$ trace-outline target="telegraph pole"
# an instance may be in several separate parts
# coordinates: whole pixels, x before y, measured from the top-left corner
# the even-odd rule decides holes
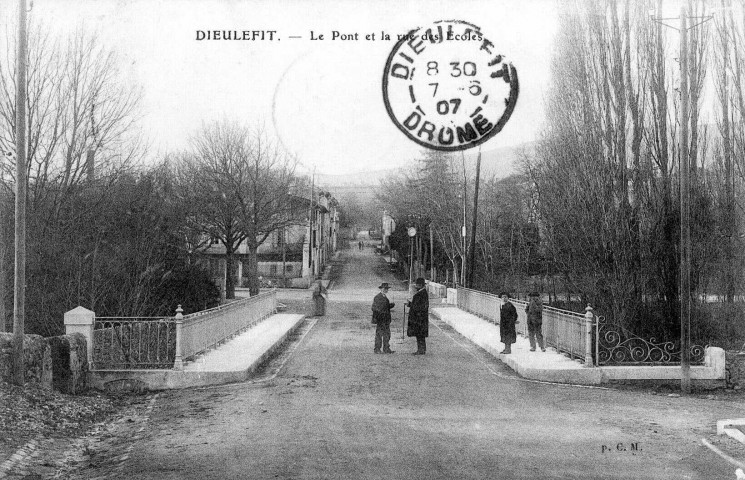
[[[26,0],[19,0],[19,14],[17,68],[18,72],[16,86],[16,187],[15,210],[15,269],[14,292],[13,369],[13,382],[18,385],[23,385],[25,380],[25,367],[23,351],[23,342],[25,334],[25,227],[26,189],[26,73],[27,41],[26,27],[27,19]]]
[[[680,10],[679,27],[663,23],[671,18],[651,18],[655,22],[680,31],[680,50],[679,54],[681,106],[680,115],[681,132],[679,147],[680,154],[679,171],[680,223],[679,310],[681,354],[681,392],[690,393],[691,389],[690,364],[690,330],[691,308],[690,264],[691,254],[690,219],[690,172],[688,144],[689,98],[688,63],[688,30],[697,27],[714,17],[709,15],[692,25],[688,26],[688,16],[685,5]]]
[[[680,289],[679,293],[681,334],[681,392],[690,393],[691,389],[690,366],[690,312],[691,308],[690,275],[691,242],[690,235],[690,173],[688,147],[688,125],[689,107],[688,74],[687,16],[685,7],[682,7],[680,17],[680,63],[681,79],[680,83],[681,99],[681,105],[680,170],[680,197],[681,237],[680,262]]]
[[[467,288],[473,288],[473,280],[475,268],[475,250],[477,222],[478,199],[479,191],[480,174],[481,154],[481,148],[479,148],[477,159],[474,198],[474,205],[472,225],[470,236],[470,247],[468,253],[469,259],[467,273]]]

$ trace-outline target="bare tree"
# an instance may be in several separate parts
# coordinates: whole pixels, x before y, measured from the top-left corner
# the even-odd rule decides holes
[[[183,185],[182,190],[192,196],[193,211],[189,218],[193,225],[204,234],[219,241],[224,247],[227,267],[226,298],[234,298],[236,261],[236,253],[241,243],[245,241],[248,249],[248,273],[250,294],[255,295],[259,292],[257,249],[274,232],[292,224],[297,224],[300,212],[290,194],[295,181],[296,160],[281,150],[279,144],[270,142],[262,129],[250,129],[228,121],[207,124],[193,139],[192,151],[182,156]]]
[[[121,82],[115,54],[99,42],[97,37],[80,29],[70,37],[54,36],[38,26],[28,34],[27,77],[23,87],[26,93],[26,169],[28,217],[28,314],[30,322],[41,333],[55,332],[54,314],[80,296],[65,288],[60,289],[72,294],[59,302],[58,291],[50,292],[44,284],[53,265],[60,267],[75,249],[60,253],[64,248],[54,242],[67,242],[79,232],[83,218],[86,226],[95,225],[98,208],[106,202],[110,187],[144,155],[146,149],[136,125],[140,95],[137,88]],[[18,73],[14,67],[16,36],[7,35],[5,62],[0,62],[0,140],[4,161],[0,165],[0,186],[3,198],[14,196],[16,178],[14,157],[16,96]],[[81,257],[54,274],[67,279],[85,277],[80,269],[88,261]],[[92,281],[83,290],[95,296],[88,288],[99,285]],[[55,257],[47,257],[53,250]]]
[[[293,199],[292,193],[297,181],[295,174],[297,159],[283,150],[279,142],[270,141],[262,129],[257,128],[250,132],[250,147],[246,161],[245,186],[239,199],[241,223],[246,235],[248,251],[248,274],[250,295],[259,294],[258,267],[258,249],[273,232],[283,231],[285,227],[299,223],[304,216],[304,207]]]

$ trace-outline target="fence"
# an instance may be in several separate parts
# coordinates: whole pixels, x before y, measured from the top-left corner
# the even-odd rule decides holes
[[[221,343],[274,313],[277,306],[276,291],[272,290],[252,297],[225,304],[215,308],[183,316],[180,305],[175,317],[95,317],[92,323],[91,342],[92,370],[153,369],[183,368],[183,362]],[[87,312],[94,317],[93,312]]]
[[[150,369],[172,368],[174,364],[176,348],[176,322],[173,318],[155,317],[97,317],[94,322],[91,370]]]
[[[678,343],[669,341],[658,342],[654,339],[646,340],[639,337],[621,326],[608,322],[604,317],[598,317],[595,346],[596,350],[595,355],[597,365],[672,365],[681,363],[681,349]],[[689,361],[691,365],[700,365],[705,364],[706,346],[692,344],[689,350]]]
[[[565,353],[571,357],[580,359],[587,363],[592,363],[592,328],[594,316],[590,307],[585,314],[576,313],[551,307],[543,306],[543,326],[542,331],[546,345],[553,346],[557,351]],[[500,322],[499,313],[503,301],[496,295],[460,287],[457,290],[457,306],[461,309],[497,324]],[[518,300],[509,299],[515,305],[518,315],[517,333],[528,336],[527,314],[526,310],[527,302]]]
[[[177,325],[176,351],[174,362],[174,368],[182,368],[183,361],[195,356],[215,346],[229,338],[264,319],[276,311],[276,289],[255,296],[226,304],[207,310],[183,316],[177,311],[176,321]]]
[[[430,297],[439,298],[447,298],[447,286],[429,281],[427,283],[427,292]]]

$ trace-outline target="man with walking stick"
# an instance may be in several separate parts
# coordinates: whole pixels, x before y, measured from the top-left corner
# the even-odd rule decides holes
[[[424,355],[426,352],[426,338],[428,335],[428,313],[429,301],[424,278],[416,278],[415,285],[417,289],[411,301],[407,302],[406,306],[410,307],[409,314],[407,332],[407,336],[417,338],[417,351],[412,354],[417,355]]]
[[[375,296],[372,307],[372,323],[376,324],[376,328],[374,348],[374,353],[381,354],[381,345],[383,349],[382,353],[391,354],[395,352],[390,349],[390,339],[391,335],[390,326],[392,320],[390,311],[396,305],[388,300],[387,294],[389,289],[389,284],[386,281],[379,286],[380,293]]]

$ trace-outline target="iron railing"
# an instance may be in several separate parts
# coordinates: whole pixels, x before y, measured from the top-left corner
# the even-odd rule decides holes
[[[429,281],[426,286],[428,294],[430,298],[434,297],[435,298],[447,298],[447,287],[444,285],[436,283]]]
[[[172,368],[175,360],[176,342],[176,323],[173,317],[97,317],[94,322],[93,339],[93,356],[91,370],[152,369]]]
[[[275,289],[258,295],[222,305],[214,308],[177,318],[179,333],[178,344],[175,362],[175,368],[180,368],[180,363],[218,345],[228,339],[275,313],[277,305]]]
[[[586,361],[588,357],[588,331],[586,315],[579,313],[544,306],[542,332],[545,344],[554,347],[557,351],[565,353],[571,357]],[[497,295],[459,287],[457,295],[457,304],[459,308],[494,323],[499,324],[499,314],[502,301]],[[510,299],[517,311],[518,315],[517,333],[528,337],[528,326],[526,308],[528,302]]]
[[[681,354],[680,345],[675,342],[659,342],[654,338],[647,340],[641,338],[621,326],[609,322],[603,317],[598,317],[595,344],[595,356],[597,365],[679,365],[681,361]],[[706,346],[692,345],[690,349],[690,365],[700,365],[705,363],[705,356]]]
[[[181,315],[180,305],[175,317],[95,317],[93,333],[93,356],[91,370],[157,369],[183,368],[183,362],[225,341],[274,313],[277,307],[276,294],[274,290],[185,316]]]

